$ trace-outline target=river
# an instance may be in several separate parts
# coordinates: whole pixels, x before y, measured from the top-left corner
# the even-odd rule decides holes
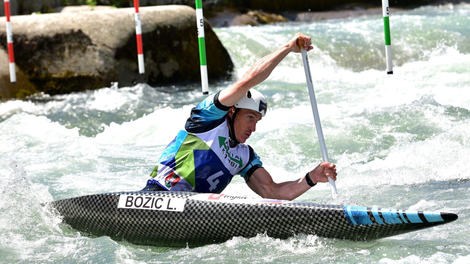
[[[81,233],[60,222],[61,218],[43,206],[53,200],[98,193],[141,190],[163,149],[183,126],[191,108],[204,98],[198,85],[185,86],[153,87],[143,84],[120,88],[118,83],[93,91],[55,96],[39,95],[25,101],[13,100],[0,104],[0,263],[365,263],[470,263],[470,257],[470,30],[470,4],[420,7],[393,13],[390,17],[394,75],[386,75],[383,23],[381,15],[305,23],[292,22],[258,27],[215,28],[216,33],[231,55],[235,65],[235,76],[240,76],[258,59],[284,44],[298,31],[311,36],[314,48],[308,54],[326,145],[331,161],[337,163],[338,177],[336,184],[340,198],[333,201],[328,184],[319,184],[296,200],[307,202],[360,205],[387,208],[451,212],[459,215],[459,220],[449,224],[369,242],[340,240],[299,234],[287,239],[278,239],[262,234],[252,238],[235,237],[223,243],[190,248],[140,246],[104,237],[94,237]],[[248,142],[262,158],[265,167],[277,182],[298,179],[322,160],[317,138],[300,54],[290,54],[257,89],[267,95],[269,110]],[[256,196],[237,175],[224,193]],[[210,84],[212,93],[230,85],[231,81]]]

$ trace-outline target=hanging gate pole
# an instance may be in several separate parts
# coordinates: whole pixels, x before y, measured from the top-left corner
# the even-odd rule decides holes
[[[144,58],[143,51],[142,34],[140,17],[139,8],[139,0],[134,0],[135,14],[135,21],[136,35],[137,43],[138,59],[139,73],[144,75],[145,71]]]
[[[197,28],[199,48],[200,62],[201,80],[202,90],[203,94],[208,94],[208,81],[207,64],[206,59],[205,40],[204,25],[204,21],[202,5],[202,0],[196,0],[195,2],[196,8]]]
[[[13,41],[11,24],[10,19],[10,0],[4,0],[5,13],[6,19],[7,40],[8,49],[9,61],[10,75],[10,79],[11,83],[16,83],[16,73],[14,57]]]
[[[392,58],[391,43],[390,31],[389,14],[389,1],[387,0],[382,0],[383,16],[384,25],[385,45],[386,56],[387,74],[393,74]]]

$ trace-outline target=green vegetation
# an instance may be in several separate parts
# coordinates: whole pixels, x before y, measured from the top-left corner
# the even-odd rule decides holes
[[[97,1],[95,0],[88,0],[86,1],[87,5],[89,5],[92,9],[93,11],[96,5],[97,5]]]

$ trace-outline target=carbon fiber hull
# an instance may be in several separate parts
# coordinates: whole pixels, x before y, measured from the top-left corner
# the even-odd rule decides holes
[[[52,205],[63,217],[63,221],[78,230],[97,236],[105,235],[118,240],[125,240],[134,244],[173,246],[194,246],[225,241],[237,236],[250,237],[265,233],[273,238],[287,238],[296,234],[313,234],[324,237],[354,240],[371,240],[400,234],[451,222],[458,218],[456,214],[382,209],[352,206],[324,205],[276,200],[255,199],[216,194],[201,194],[182,192],[162,192],[140,191],[99,194],[54,201]]]

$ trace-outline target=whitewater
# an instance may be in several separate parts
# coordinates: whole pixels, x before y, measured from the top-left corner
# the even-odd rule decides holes
[[[283,45],[299,31],[311,37],[314,48],[308,55],[326,145],[330,159],[338,168],[337,189],[341,199],[333,200],[328,184],[319,184],[297,199],[302,202],[355,205],[402,209],[451,212],[459,215],[459,219],[450,224],[369,242],[341,240],[298,234],[288,239],[275,239],[263,234],[251,238],[235,237],[226,242],[194,248],[180,248],[141,246],[79,232],[63,223],[61,217],[48,208],[47,204],[54,200],[99,193],[141,190],[164,148],[184,125],[191,109],[204,98],[200,85],[154,87],[144,84],[121,88],[117,82],[97,90],[56,96],[36,95],[26,100],[12,100],[0,104],[0,263],[198,263],[202,262],[233,263],[470,263],[470,163],[470,4],[431,6],[392,13],[390,18],[393,66],[393,75],[386,75],[382,16],[370,16],[303,23],[291,22],[259,27],[234,27],[213,29],[229,52],[235,65],[234,79],[240,76],[257,60]],[[277,182],[298,179],[322,160],[309,99],[301,55],[291,53],[257,89],[267,96],[269,109],[248,142],[262,159],[264,166]],[[240,177],[236,175],[224,194],[255,196]],[[210,92],[215,93],[231,84],[233,79],[210,84]]]

